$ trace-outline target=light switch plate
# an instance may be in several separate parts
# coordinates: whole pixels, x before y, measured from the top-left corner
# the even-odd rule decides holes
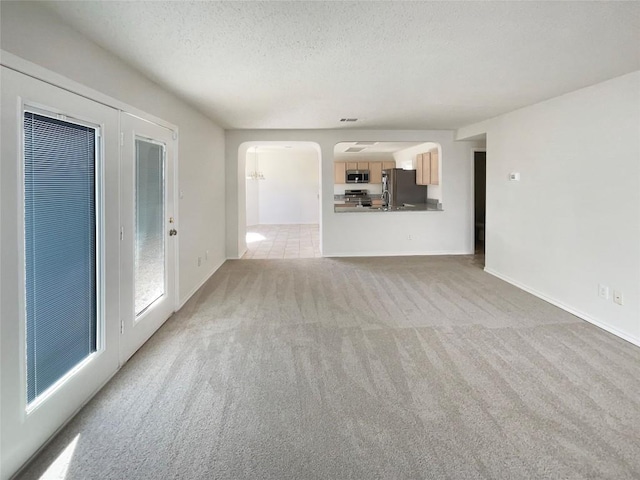
[[[604,298],[602,299],[608,300],[609,298],[609,287],[605,285],[599,284],[598,287],[598,291],[599,297]]]

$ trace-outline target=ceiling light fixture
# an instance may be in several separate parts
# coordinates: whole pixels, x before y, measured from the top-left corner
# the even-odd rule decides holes
[[[258,148],[256,145],[254,148],[254,170],[246,173],[246,179],[251,180],[265,180],[265,178],[263,174],[259,169],[258,158]]]

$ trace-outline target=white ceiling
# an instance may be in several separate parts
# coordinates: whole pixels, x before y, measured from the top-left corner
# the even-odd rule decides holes
[[[334,148],[335,153],[345,153],[350,148],[363,148],[362,153],[367,154],[390,153],[394,153],[423,143],[425,142],[375,142],[371,145],[362,144],[362,142],[339,142]],[[351,153],[353,155],[358,155],[358,153]],[[349,155],[350,153],[348,152],[345,154]]]
[[[424,146],[426,151],[437,144],[430,142],[372,142],[372,145],[363,145],[362,142],[340,142],[335,145],[334,150],[334,161],[349,161],[394,159],[393,154],[400,151],[420,145]],[[353,147],[364,148],[359,152],[349,152],[346,150]]]
[[[67,22],[163,86],[181,96],[225,128],[341,128],[438,129],[456,128],[640,69],[640,2],[522,2],[189,2],[54,1],[44,4]],[[357,117],[359,122],[346,124],[338,121],[343,117]]]

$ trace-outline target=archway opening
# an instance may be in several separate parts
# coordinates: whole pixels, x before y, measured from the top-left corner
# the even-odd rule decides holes
[[[239,251],[242,259],[275,259],[312,258],[321,257],[321,158],[319,145],[311,142],[262,142],[256,141],[243,144],[239,150],[239,188],[239,214]]]

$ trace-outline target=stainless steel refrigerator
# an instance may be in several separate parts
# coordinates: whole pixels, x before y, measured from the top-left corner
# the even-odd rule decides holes
[[[382,195],[383,201],[388,202],[388,206],[393,207],[403,206],[405,204],[410,204],[415,205],[427,203],[427,186],[421,185],[416,185],[416,170],[392,169],[383,170],[382,175],[383,194]]]

